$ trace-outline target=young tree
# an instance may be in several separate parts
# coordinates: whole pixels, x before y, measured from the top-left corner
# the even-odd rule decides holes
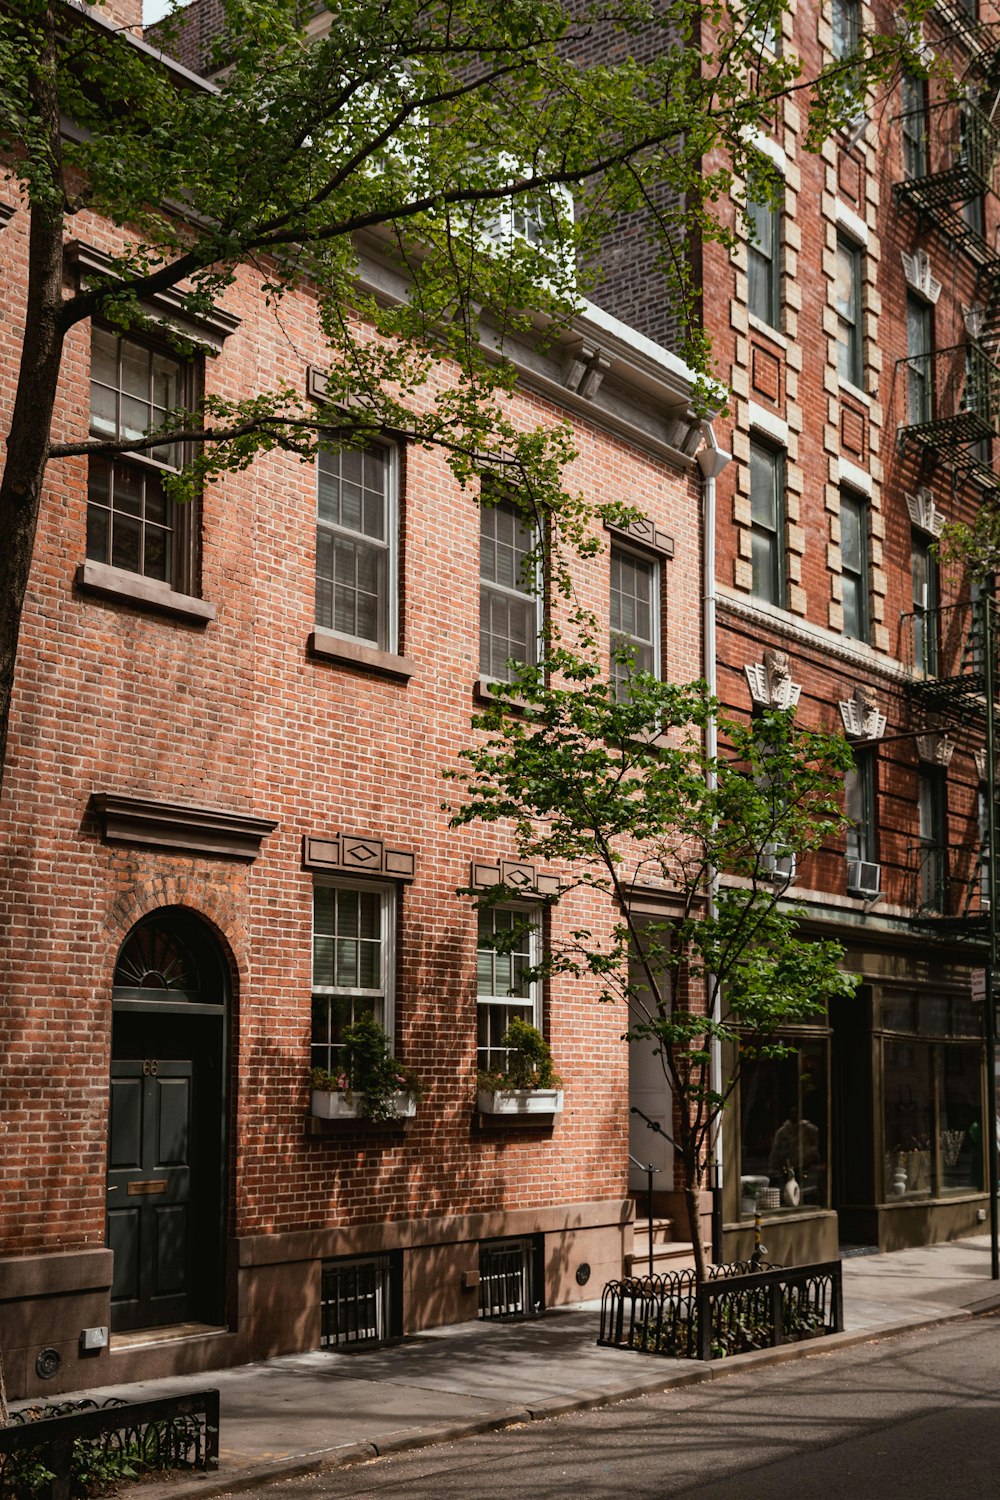
[[[844,825],[839,793],[851,752],[842,738],[796,728],[791,711],[769,711],[746,721],[718,718],[717,705],[701,684],[678,686],[635,672],[621,698],[595,659],[555,648],[543,667],[522,670],[518,682],[494,689],[497,701],[475,720],[481,743],[462,752],[465,766],[454,775],[465,796],[452,815],[453,825],[510,820],[521,858],[552,862],[567,873],[556,903],[581,888],[606,892],[620,915],[609,934],[578,928],[543,957],[538,975],[592,975],[600,982],[602,1000],[624,1002],[623,1041],[651,1043],[659,1058],[674,1123],[670,1133],[681,1167],[697,1276],[706,1276],[697,1202],[722,1116],[747,1060],[780,1056],[790,1050],[781,1031],[822,1013],[830,997],[853,992],[854,977],[840,971],[841,946],[802,937],[799,912],[785,895],[795,861],[820,847]],[[658,886],[676,899],[679,914],[667,921],[638,919],[629,896],[635,884]],[[714,715],[723,747],[716,758],[704,752],[704,729]],[[512,893],[500,886],[477,897],[485,906],[510,899]]]
[[[0,149],[31,225],[28,283],[6,314],[22,345],[0,481],[0,777],[3,769],[19,627],[47,465],[82,455],[110,456],[181,440],[198,452],[175,497],[275,446],[311,458],[318,440],[350,442],[389,428],[447,448],[460,481],[489,462],[513,479],[524,503],[547,510],[555,533],[575,534],[581,512],[559,480],[570,446],[564,429],[522,431],[507,418],[504,398],[516,379],[507,341],[543,323],[554,333],[594,280],[585,271],[620,215],[647,207],[669,293],[688,318],[684,354],[697,369],[708,368],[685,245],[706,237],[728,238],[714,205],[728,195],[733,171],[765,183],[772,167],[751,143],[783,96],[799,90],[812,106],[814,139],[855,110],[860,87],[888,76],[909,44],[865,36],[856,55],[814,80],[761,44],[786,0],[748,0],[706,8],[693,0],[369,0],[333,7],[324,31],[321,6],[298,0],[220,0],[225,24],[205,63],[214,81],[200,86],[102,17],[95,0],[6,0],[0,11]],[[53,441],[52,419],[67,334],[85,320],[100,319],[121,331],[143,327],[142,302],[169,290],[193,313],[215,302],[236,278],[251,279],[274,307],[291,287],[310,286],[330,348],[326,399],[317,405],[285,386],[171,412],[158,432],[118,441],[81,432]],[[63,244],[96,219],[121,231],[121,248],[104,276],[68,292],[63,279]],[[387,298],[362,291],[357,275],[362,244],[395,269],[401,291]],[[651,26],[662,42],[652,62],[636,62],[628,38]],[[577,63],[596,28],[620,62]],[[452,372],[430,396],[429,375]]]

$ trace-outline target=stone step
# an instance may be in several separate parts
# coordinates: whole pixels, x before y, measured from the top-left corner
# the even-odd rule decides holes
[[[671,1241],[666,1243],[654,1244],[653,1255],[653,1268],[654,1274],[691,1268],[694,1266],[693,1244],[687,1241]],[[642,1251],[637,1247],[633,1252],[624,1256],[624,1274],[640,1276],[647,1272],[649,1268],[648,1241]]]

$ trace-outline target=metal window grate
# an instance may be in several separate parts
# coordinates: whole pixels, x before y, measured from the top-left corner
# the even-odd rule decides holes
[[[509,1319],[530,1316],[540,1311],[542,1307],[540,1261],[540,1247],[532,1237],[480,1243],[479,1315],[481,1319]]]
[[[367,1258],[324,1262],[322,1272],[321,1307],[321,1347],[339,1347],[384,1344],[391,1334],[392,1264],[389,1256]]]

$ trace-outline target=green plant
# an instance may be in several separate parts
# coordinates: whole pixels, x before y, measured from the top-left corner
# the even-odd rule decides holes
[[[549,1044],[537,1028],[520,1018],[513,1018],[501,1039],[501,1046],[508,1049],[507,1068],[502,1070],[480,1070],[477,1076],[477,1087],[490,1090],[529,1089],[550,1089],[559,1087],[562,1081],[555,1072]]]
[[[359,1115],[379,1122],[398,1118],[396,1095],[406,1093],[420,1097],[421,1086],[415,1074],[396,1060],[390,1052],[388,1035],[372,1014],[368,1013],[346,1027],[342,1035],[343,1067],[338,1074],[315,1068],[312,1074],[313,1088],[343,1093],[352,1103],[357,1101]]]

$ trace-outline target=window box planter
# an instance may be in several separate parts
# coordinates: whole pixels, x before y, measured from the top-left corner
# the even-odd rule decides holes
[[[477,1095],[477,1106],[480,1113],[485,1115],[517,1117],[559,1114],[563,1109],[563,1089],[505,1089],[501,1090],[479,1089]]]
[[[311,1114],[314,1118],[328,1120],[366,1120],[362,1107],[363,1099],[361,1095],[349,1096],[336,1091],[313,1089],[311,1097]],[[395,1119],[410,1119],[416,1115],[417,1097],[415,1093],[401,1092],[394,1096]]]

